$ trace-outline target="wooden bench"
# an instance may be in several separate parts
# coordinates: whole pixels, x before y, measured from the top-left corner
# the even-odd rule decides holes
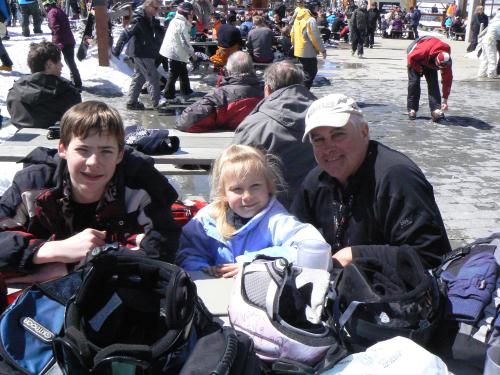
[[[197,166],[210,166],[222,150],[230,144],[233,138],[234,132],[192,133],[186,133],[173,129],[169,129],[170,135],[178,136],[180,140],[180,148],[176,153],[169,155],[158,155],[152,156],[155,162],[155,167],[164,174],[169,175],[195,175],[206,174],[210,171]],[[50,140],[46,139],[47,129],[25,128],[16,133],[11,139],[0,145],[0,162],[17,162],[23,158],[37,147],[57,148],[58,140]],[[194,167],[186,168],[185,166],[196,166]]]

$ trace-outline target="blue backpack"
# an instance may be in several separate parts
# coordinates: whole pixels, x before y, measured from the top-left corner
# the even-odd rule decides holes
[[[0,317],[0,354],[3,359],[0,363],[0,374],[60,374],[52,350],[52,340],[63,328],[65,308],[66,303],[79,287],[82,280],[81,271],[76,271],[62,278],[28,287],[18,297],[4,312]]]

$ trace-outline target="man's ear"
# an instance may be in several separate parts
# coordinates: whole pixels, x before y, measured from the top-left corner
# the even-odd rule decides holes
[[[272,94],[273,91],[272,90],[266,83],[264,86],[264,96],[266,97]]]
[[[61,140],[58,145],[58,154],[60,158],[65,159],[66,159],[66,148],[62,142]]]
[[[363,138],[369,139],[369,127],[367,122],[364,122],[362,125],[361,130]]]

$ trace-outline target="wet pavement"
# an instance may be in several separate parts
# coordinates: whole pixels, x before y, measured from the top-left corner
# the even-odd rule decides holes
[[[375,49],[365,49],[365,59],[352,58],[348,45],[341,43],[338,48],[329,48],[327,61],[320,59],[319,74],[329,79],[332,85],[311,89],[318,97],[337,92],[352,96],[361,106],[370,125],[371,137],[406,154],[418,164],[434,187],[436,199],[439,206],[451,241],[457,245],[500,230],[500,80],[476,80],[475,76],[479,62],[465,56],[465,42],[451,41],[454,79],[446,122],[438,124],[431,121],[427,98],[425,80],[423,80],[420,110],[415,121],[410,121],[406,115],[407,76],[405,58],[406,48],[411,41],[402,40],[376,39]],[[133,112],[125,111],[125,96],[116,96],[107,94],[106,101],[120,109],[127,124],[142,123],[152,127],[171,127],[176,115],[160,115],[153,111]],[[183,197],[200,196],[208,198],[207,178],[203,176],[189,177],[179,177],[171,179]],[[203,91],[210,88],[206,78],[191,81]],[[87,99],[99,97],[99,88],[93,88],[91,93],[84,93]],[[208,79],[212,85],[213,76]]]

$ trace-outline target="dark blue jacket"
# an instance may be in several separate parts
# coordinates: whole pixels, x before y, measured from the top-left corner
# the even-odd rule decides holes
[[[145,11],[143,6],[139,6],[134,12],[132,21],[128,27],[121,34],[116,45],[116,48],[120,53],[126,43],[128,43],[126,54],[131,57],[148,58],[156,59],[159,55],[159,51],[162,43],[165,32],[159,21],[155,18],[150,18],[145,15]]]

